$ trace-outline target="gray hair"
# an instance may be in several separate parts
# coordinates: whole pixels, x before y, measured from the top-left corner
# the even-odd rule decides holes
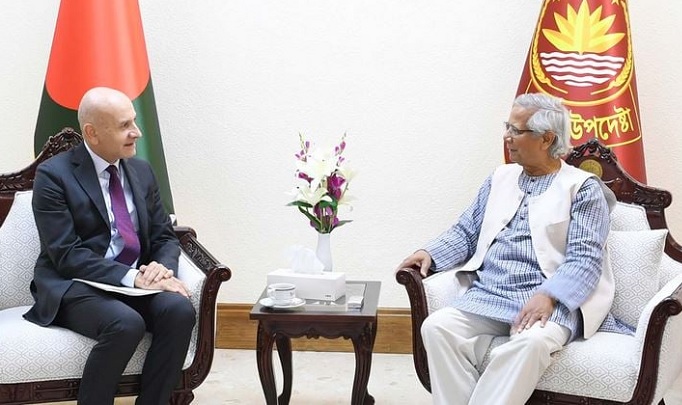
[[[534,131],[533,136],[539,136],[549,131],[553,132],[556,136],[552,145],[549,150],[550,155],[554,158],[559,158],[569,153],[572,148],[570,141],[571,128],[569,111],[563,104],[563,100],[556,97],[541,93],[520,94],[515,100],[514,105],[529,110],[534,111],[526,124],[528,128]]]

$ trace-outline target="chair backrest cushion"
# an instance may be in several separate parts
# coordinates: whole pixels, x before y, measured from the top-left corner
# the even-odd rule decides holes
[[[617,202],[610,215],[610,229],[616,231],[630,231],[649,230],[650,226],[647,220],[645,209],[640,205]]]
[[[0,309],[28,305],[32,305],[34,301],[30,293],[30,283],[33,277],[35,264],[40,251],[40,241],[32,209],[32,191],[24,191],[15,193],[14,201],[6,218],[0,229]]]
[[[607,248],[616,286],[614,300],[611,311],[615,317],[633,327],[637,326],[639,318],[645,306],[659,289],[659,274],[667,230],[621,231],[611,231],[608,235]]]
[[[607,243],[612,270],[616,287],[614,300],[611,311],[615,317],[631,326],[636,327],[641,313],[645,305],[660,288],[660,278],[661,262],[664,255],[663,251],[667,230],[651,230],[644,207],[634,204],[618,202],[610,214],[611,228]]]

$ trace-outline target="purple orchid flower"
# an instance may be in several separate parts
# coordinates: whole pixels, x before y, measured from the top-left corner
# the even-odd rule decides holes
[[[343,177],[336,173],[334,173],[327,179],[327,189],[330,196],[336,201],[340,200],[344,190],[343,187],[346,181]]]

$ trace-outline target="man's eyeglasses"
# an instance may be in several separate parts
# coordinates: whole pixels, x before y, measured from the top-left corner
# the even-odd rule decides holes
[[[517,137],[527,132],[535,132],[534,130],[530,129],[519,129],[514,126],[508,122],[504,121],[506,122],[503,122],[505,130],[505,134],[509,134],[514,137]]]

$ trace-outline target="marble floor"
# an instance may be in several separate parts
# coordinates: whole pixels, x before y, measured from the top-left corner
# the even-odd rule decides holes
[[[293,351],[293,383],[291,405],[348,405],[350,401],[355,362],[353,353]],[[202,405],[224,405],[231,404],[257,405],[265,403],[256,365],[255,350],[217,349],[210,374],[195,392],[195,399],[191,404]],[[368,388],[378,404],[396,404],[425,405],[431,403],[430,395],[420,384],[415,373],[411,355],[375,354],[372,358],[372,365]],[[116,399],[116,405],[133,405],[135,401],[131,398]],[[279,393],[281,390],[281,372],[276,362],[275,370]],[[75,402],[61,402],[49,405],[73,405]]]
[[[293,351],[293,383],[291,405],[349,405],[355,364],[354,354],[333,352],[303,352]],[[254,350],[216,349],[211,373],[195,392],[195,399],[191,405],[257,405],[265,403],[258,375]],[[420,384],[415,374],[411,355],[373,354],[368,390],[374,396],[377,405],[426,405],[431,403],[431,396]],[[682,405],[682,376],[674,385],[679,391],[669,393],[666,397],[666,405]],[[281,392],[282,377],[277,362],[274,368],[279,392]],[[114,405],[134,405],[134,398],[119,398]],[[75,402],[61,402],[47,405],[75,405]]]

